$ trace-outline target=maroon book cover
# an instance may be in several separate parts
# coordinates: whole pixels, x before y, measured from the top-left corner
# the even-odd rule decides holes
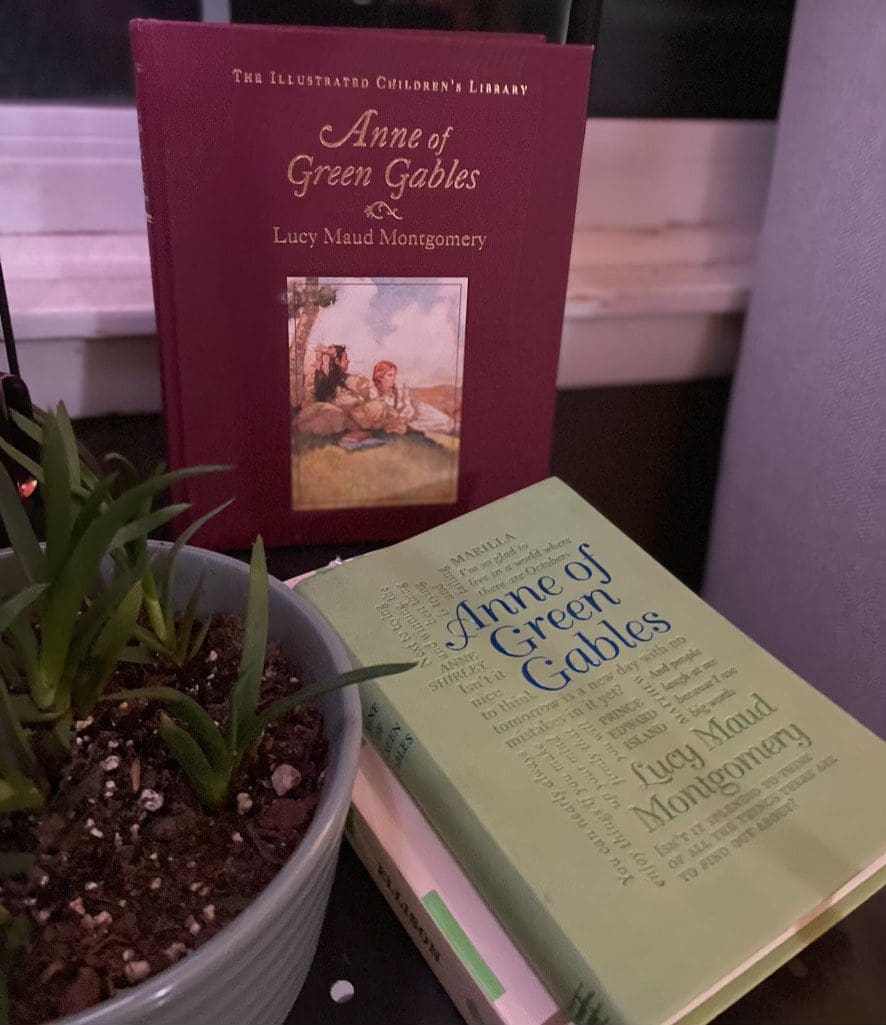
[[[170,465],[225,463],[232,469],[189,481],[183,494],[195,517],[234,495],[236,502],[202,529],[201,543],[220,548],[246,545],[260,532],[270,545],[383,540],[408,536],[547,476],[558,357],[592,49],[549,45],[534,38],[338,29],[229,26],[136,21],[132,35]]]

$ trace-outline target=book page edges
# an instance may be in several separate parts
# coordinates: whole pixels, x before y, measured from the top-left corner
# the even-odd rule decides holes
[[[158,354],[165,423],[165,444],[171,470],[187,465],[184,449],[184,421],[178,372],[178,342],[175,286],[166,163],[167,141],[164,123],[158,112],[157,88],[163,90],[164,80],[155,76],[154,34],[144,19],[130,21],[129,33],[133,55],[140,156],[153,297],[156,314],[156,333],[163,336],[164,344],[158,347]],[[190,483],[186,480],[173,485],[172,492],[177,501],[189,501]]]
[[[660,1025],[703,1025],[726,1009],[877,892],[886,882],[886,852],[799,920],[764,946],[754,955],[700,994],[678,1013],[663,1021]]]
[[[437,889],[460,924],[504,986],[506,995],[497,1002],[504,1005],[499,1012],[502,1020],[549,1025],[566,1025],[568,1017],[556,1004],[496,916],[408,793],[372,745],[368,741],[361,755],[353,802],[375,839],[420,902],[429,889]]]

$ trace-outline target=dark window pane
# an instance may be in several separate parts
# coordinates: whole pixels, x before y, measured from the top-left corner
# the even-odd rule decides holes
[[[229,0],[230,14],[234,22],[348,25],[534,32],[561,39],[568,25],[570,42],[598,42],[589,110],[592,115],[630,117],[772,118],[776,116],[794,0],[409,0]],[[0,0],[0,100],[127,101],[132,97],[132,77],[127,25],[131,17],[200,19],[202,4],[193,0]]]
[[[613,117],[720,118],[772,119],[776,117],[795,0],[603,0],[589,107],[590,115]],[[575,0],[570,38],[578,20],[577,15],[587,0]]]
[[[598,42],[589,107],[590,115],[616,117],[733,118],[772,119],[777,113],[794,0],[571,0],[393,0],[231,0],[232,21],[249,22],[534,32],[561,39],[567,22],[569,42]]]
[[[570,0],[231,0],[231,21],[246,23],[274,23],[357,26],[382,28],[389,27],[431,30],[462,30],[529,33],[542,34],[555,41],[565,40],[569,17]]]
[[[129,101],[133,95],[132,70],[127,23],[132,18],[200,19],[200,0],[13,0],[0,3],[0,100]]]

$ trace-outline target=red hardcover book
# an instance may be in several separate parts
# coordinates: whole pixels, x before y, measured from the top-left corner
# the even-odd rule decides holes
[[[205,527],[200,542],[215,547],[241,546],[261,532],[269,545],[384,540],[413,534],[547,476],[558,356],[592,49],[545,44],[534,38],[415,32],[206,25],[136,20],[132,34],[170,465],[225,463],[231,470],[189,481],[182,493],[196,516],[234,495],[236,503]]]

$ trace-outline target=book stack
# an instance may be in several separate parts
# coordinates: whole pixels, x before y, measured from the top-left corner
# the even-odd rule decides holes
[[[708,1022],[878,889],[886,873],[886,811],[870,790],[886,773],[886,745],[721,618],[561,482],[551,479],[393,547],[303,579],[297,589],[331,621],[360,662],[413,658],[418,666],[403,677],[363,686],[365,737],[376,751],[364,753],[349,836],[385,895],[468,1021],[656,1025]]]
[[[469,1025],[555,1025],[568,1020],[558,1009],[556,1003],[413,800],[371,745],[363,744],[346,832],[347,839],[430,967]]]

